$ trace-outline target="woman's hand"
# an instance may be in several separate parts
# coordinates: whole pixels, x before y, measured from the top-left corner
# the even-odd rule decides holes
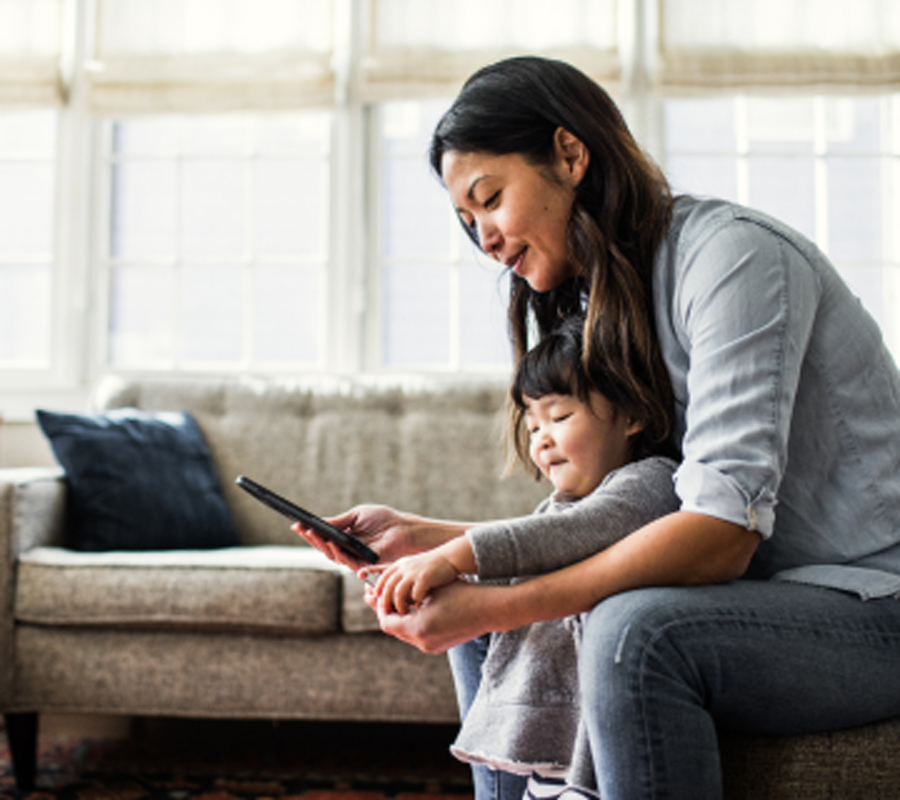
[[[439,654],[457,645],[494,630],[505,630],[516,626],[515,621],[503,624],[504,610],[509,604],[505,602],[505,595],[511,593],[516,587],[502,586],[487,586],[467,583],[463,581],[454,581],[432,591],[421,605],[408,614],[386,613],[376,607],[380,625],[383,631],[429,654]]]
[[[403,557],[426,551],[461,535],[471,524],[432,520],[401,512],[382,505],[360,505],[340,515],[326,520],[335,527],[357,537],[379,555],[379,563],[389,563]],[[292,529],[310,544],[325,553],[331,560],[358,570],[368,565],[359,559],[344,553],[339,547],[297,522]]]
[[[327,521],[334,526],[356,537],[378,553],[379,561],[390,562],[417,550],[414,540],[412,518],[386,506],[372,505],[361,505]],[[300,523],[296,523],[292,529],[310,544],[325,553],[331,560],[358,570],[367,564],[346,553],[336,545]]]

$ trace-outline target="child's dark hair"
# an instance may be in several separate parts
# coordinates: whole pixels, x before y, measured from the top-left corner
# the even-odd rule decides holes
[[[572,396],[589,405],[591,392],[597,392],[607,399],[616,412],[635,418],[634,411],[638,404],[630,395],[629,387],[598,359],[591,359],[590,375],[583,360],[583,320],[576,316],[562,322],[555,330],[545,337],[521,359],[514,375],[509,393],[508,439],[510,444],[509,469],[518,461],[538,480],[542,473],[531,460],[529,450],[529,433],[525,422],[526,399],[539,399],[550,394]],[[630,456],[634,461],[655,454],[675,455],[674,448],[668,443],[658,444],[646,427],[631,436]]]

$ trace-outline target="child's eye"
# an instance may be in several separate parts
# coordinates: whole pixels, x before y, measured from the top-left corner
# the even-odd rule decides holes
[[[572,416],[571,412],[569,413],[564,414],[554,417],[553,421],[558,423],[564,421],[570,417]]]

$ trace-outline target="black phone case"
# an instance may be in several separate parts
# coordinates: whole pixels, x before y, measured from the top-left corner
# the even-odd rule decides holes
[[[377,563],[378,554],[353,536],[331,525],[324,520],[245,476],[241,475],[236,480],[237,485],[268,506],[288,518],[302,523],[336,544],[348,554],[370,563]]]

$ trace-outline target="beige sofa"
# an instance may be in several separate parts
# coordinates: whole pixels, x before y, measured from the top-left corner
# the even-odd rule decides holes
[[[286,522],[233,485],[242,472],[285,493],[326,516],[363,501],[382,502],[430,516],[475,520],[529,513],[548,490],[522,475],[502,482],[501,414],[504,389],[496,384],[448,388],[438,383],[403,387],[373,383],[245,381],[221,382],[159,380],[128,383],[110,378],[97,388],[96,410],[133,406],[150,411],[189,410],[200,424],[244,546],[219,550],[85,553],[64,549],[67,488],[59,469],[0,470],[0,701],[21,787],[33,782],[36,726],[39,712],[244,718],[451,722],[458,716],[446,658],[425,655],[380,633],[356,577],[300,544]],[[729,798],[900,798],[900,724],[888,723],[834,734],[776,740],[722,735]]]
[[[212,550],[83,553],[63,548],[67,490],[60,469],[0,470],[0,699],[21,785],[28,785],[34,771],[34,733],[37,712],[247,718],[447,722],[458,718],[446,657],[425,655],[379,632],[374,613],[363,602],[359,578],[302,544],[286,521],[233,485],[241,472],[277,489],[323,515],[335,514],[361,501],[378,501],[432,516],[473,520],[528,513],[547,490],[523,476],[500,482],[503,387],[494,384],[447,389],[437,384],[406,387],[338,382],[300,384],[255,380],[226,382],[152,381],[128,383],[108,378],[97,388],[95,411],[131,406],[149,411],[189,410],[201,427],[244,547]]]

